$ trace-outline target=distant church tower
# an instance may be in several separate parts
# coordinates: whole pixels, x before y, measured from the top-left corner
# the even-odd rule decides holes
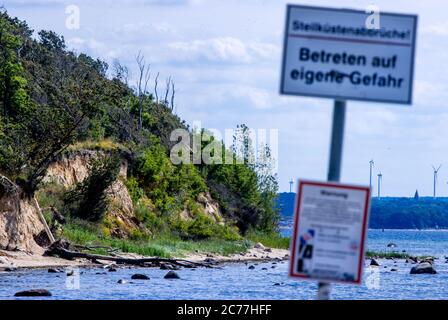
[[[419,194],[417,189],[414,196],[415,201],[416,200],[419,200]]]

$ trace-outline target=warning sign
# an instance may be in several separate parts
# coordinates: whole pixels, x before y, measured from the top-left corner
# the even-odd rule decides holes
[[[408,104],[412,104],[412,92],[417,20],[417,15],[410,15],[379,12],[378,29],[366,27],[369,13],[353,10],[289,5],[287,11],[281,84],[281,93],[286,94],[370,101]]]
[[[364,254],[364,248],[370,203],[370,188],[364,187],[322,182],[300,181],[296,201],[296,208],[291,250],[292,249],[289,276],[329,282],[361,283]]]

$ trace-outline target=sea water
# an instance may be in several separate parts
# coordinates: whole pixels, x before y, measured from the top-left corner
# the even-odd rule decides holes
[[[128,268],[120,269],[116,272],[106,272],[102,268],[80,269],[78,282],[63,274],[49,273],[45,270],[20,270],[16,272],[0,272],[0,299],[14,299],[14,293],[23,290],[43,288],[52,291],[53,297],[43,299],[285,299],[292,300],[315,299],[317,283],[308,281],[298,281],[287,277],[288,261],[273,263],[247,263],[227,264],[218,269],[184,269],[177,271],[182,279],[168,280],[163,278],[167,271],[154,268],[150,269]],[[434,275],[426,274],[412,276],[409,272],[412,265],[402,260],[381,260],[381,267],[369,268],[367,259],[362,285],[332,285],[332,299],[448,299],[448,265],[445,258],[448,253],[448,231],[378,230],[368,230],[367,250],[405,252],[416,255],[432,255],[437,257],[435,267],[438,273]],[[149,276],[150,280],[131,280],[131,276],[136,273],[143,273]],[[284,234],[290,233],[290,227],[282,230]],[[117,284],[120,279],[126,280],[126,284]],[[386,245],[393,243],[397,246],[392,248]],[[249,265],[254,265],[256,269],[248,269]]]

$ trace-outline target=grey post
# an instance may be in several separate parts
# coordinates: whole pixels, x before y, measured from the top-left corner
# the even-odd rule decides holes
[[[341,173],[342,156],[344,135],[346,104],[346,100],[335,100],[334,104],[333,117],[331,140],[330,154],[328,174],[328,181],[333,182],[339,182]],[[323,282],[319,282],[318,287],[318,294],[317,298],[320,300],[330,300],[330,284]]]

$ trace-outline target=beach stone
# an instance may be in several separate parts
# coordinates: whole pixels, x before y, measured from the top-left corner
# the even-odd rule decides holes
[[[373,259],[371,259],[370,264],[370,266],[380,266],[379,262],[377,260]]]
[[[265,252],[272,253],[272,249],[271,248],[268,248],[264,249]]]
[[[259,249],[265,249],[265,246],[261,243],[259,242],[255,244],[254,247],[254,248]]]
[[[17,271],[17,268],[13,267],[8,267],[4,268],[4,271],[7,272],[12,272]]]
[[[143,274],[136,274],[132,275],[131,279],[136,280],[149,280],[151,279],[147,276]]]
[[[164,277],[164,279],[180,279],[180,277],[177,273],[173,271],[169,271]]]
[[[180,267],[175,266],[168,264],[161,264],[160,269],[163,270],[180,270]]]
[[[247,268],[251,270],[255,269],[255,267],[256,266],[252,265]]]
[[[205,264],[206,263],[213,264],[217,264],[217,260],[211,258],[208,258],[204,259]]]
[[[431,263],[427,262],[425,262],[418,264],[418,265],[411,268],[410,273],[411,274],[436,274],[437,272]]]
[[[53,268],[49,268],[48,271],[48,273],[61,273],[62,271],[63,270]]]
[[[108,270],[108,272],[117,272],[117,269],[112,267],[111,266]]]
[[[17,292],[14,296],[19,297],[47,297],[52,296],[51,292],[47,290],[43,289],[32,289],[34,290],[29,290]]]
[[[410,256],[410,257],[407,258],[405,262],[407,263],[411,263],[413,264],[418,262],[417,258],[415,257]]]
[[[430,257],[428,257],[423,259],[419,262],[422,263],[426,262],[431,264],[431,266],[434,262],[434,258]]]

